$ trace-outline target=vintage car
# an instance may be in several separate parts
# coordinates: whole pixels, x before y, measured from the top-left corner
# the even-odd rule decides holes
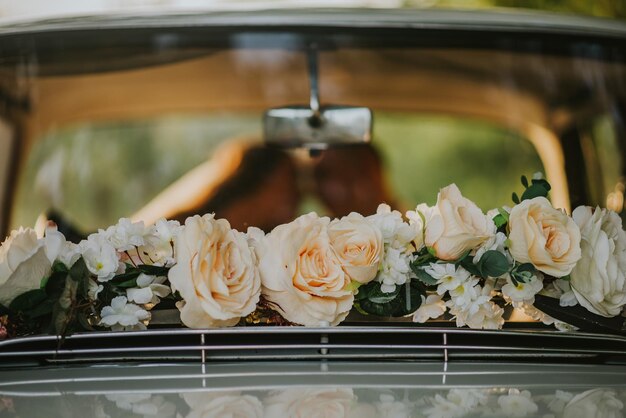
[[[607,207],[624,216],[626,173],[626,23],[613,20],[531,13],[422,10],[302,9],[153,14],[118,14],[6,22],[0,28],[0,233],[3,237],[19,226],[42,228],[52,219],[69,240],[78,240],[125,217],[150,223],[162,217],[183,220],[191,214],[213,212],[241,231],[252,225],[267,231],[311,210],[337,217],[354,211],[371,215],[382,201],[402,211],[433,200],[440,188],[453,182],[485,210],[510,204],[520,176],[542,171],[552,186],[550,197],[554,206],[569,212],[580,204]],[[27,335],[0,341],[0,417],[78,416],[422,417],[504,416],[527,417],[618,417],[626,414],[626,337],[623,317],[605,318],[564,310],[545,300],[545,312],[581,329],[562,333],[509,308],[503,331],[456,329],[449,316],[417,325],[409,318],[377,318],[354,311],[339,327],[290,327],[254,326],[264,318],[251,318],[244,327],[198,329],[180,328],[177,308],[155,310],[148,331],[83,331],[72,335]]]

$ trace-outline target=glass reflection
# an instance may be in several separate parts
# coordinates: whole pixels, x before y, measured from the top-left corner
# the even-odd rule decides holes
[[[347,418],[391,417],[395,418],[414,417],[432,418],[493,417],[614,418],[623,417],[626,390],[611,388],[588,388],[573,390],[501,387],[432,389],[399,388],[389,389],[372,389],[324,386],[302,387],[294,386],[267,390],[226,390],[194,391],[179,393],[112,393],[104,395],[81,395],[65,394],[55,397],[0,396],[0,416],[38,416],[47,415],[71,417],[75,416],[112,417],[185,417],[189,418],[206,417],[306,417]]]

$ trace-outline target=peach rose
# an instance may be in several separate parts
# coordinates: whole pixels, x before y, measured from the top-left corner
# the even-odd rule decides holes
[[[291,223],[279,226],[261,240],[256,240],[256,248],[264,295],[286,319],[292,322],[308,326],[318,326],[328,323],[335,326],[346,317],[352,306],[354,293],[349,289],[350,277],[344,272],[340,261],[330,241],[328,228],[330,221],[327,217],[320,218],[314,212],[300,217]]]
[[[487,241],[494,238],[496,233],[496,227],[492,219],[485,215],[475,203],[463,197],[459,189],[454,183],[440,190],[436,205],[430,208],[421,205],[415,210],[422,212],[425,218],[425,225],[424,244],[435,249],[437,258],[451,261],[459,258],[468,251],[478,248]]]
[[[168,271],[172,290],[180,292],[184,302],[179,303],[182,323],[191,328],[236,325],[240,319],[255,310],[260,296],[260,278],[256,264],[255,254],[249,246],[245,234],[232,229],[227,221],[223,219],[216,220],[213,215],[195,216],[187,219],[183,228],[179,231],[174,240],[174,250],[178,263]]]
[[[359,213],[352,213],[347,216],[331,222],[328,231],[332,246],[344,271],[350,279],[365,285],[375,278],[383,256],[383,243],[381,231]]]
[[[532,263],[538,270],[555,277],[563,277],[569,274],[581,257],[581,236],[579,228],[573,220],[565,213],[552,207],[551,203],[544,197],[538,197],[523,201],[511,210],[509,221],[509,250],[514,259],[521,263]]]

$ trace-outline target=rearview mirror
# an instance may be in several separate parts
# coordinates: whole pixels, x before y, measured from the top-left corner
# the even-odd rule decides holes
[[[366,107],[342,106],[319,106],[317,52],[313,46],[308,52],[308,66],[310,86],[310,101],[309,106],[291,106],[269,109],[264,116],[264,138],[266,143],[286,147],[303,147],[315,149],[323,149],[333,145],[340,145],[370,142],[371,136],[373,115],[371,110]]]
[[[326,148],[333,145],[370,142],[373,115],[370,109],[365,107],[333,106],[320,107],[318,115],[314,110],[304,106],[293,106],[271,109],[266,112],[264,118],[264,133],[265,141],[269,144],[287,147]]]

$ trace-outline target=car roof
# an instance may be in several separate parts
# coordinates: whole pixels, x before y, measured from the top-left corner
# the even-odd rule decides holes
[[[375,28],[458,30],[481,32],[506,32],[596,36],[626,38],[626,22],[612,19],[529,11],[510,11],[499,9],[487,11],[479,10],[407,9],[364,9],[326,8],[322,9],[292,9],[239,11],[219,10],[193,12],[111,13],[37,19],[7,18],[0,19],[0,36],[30,33],[63,31],[88,31],[114,29],[169,27],[177,28],[205,26],[270,27],[282,28],[295,27]]]

